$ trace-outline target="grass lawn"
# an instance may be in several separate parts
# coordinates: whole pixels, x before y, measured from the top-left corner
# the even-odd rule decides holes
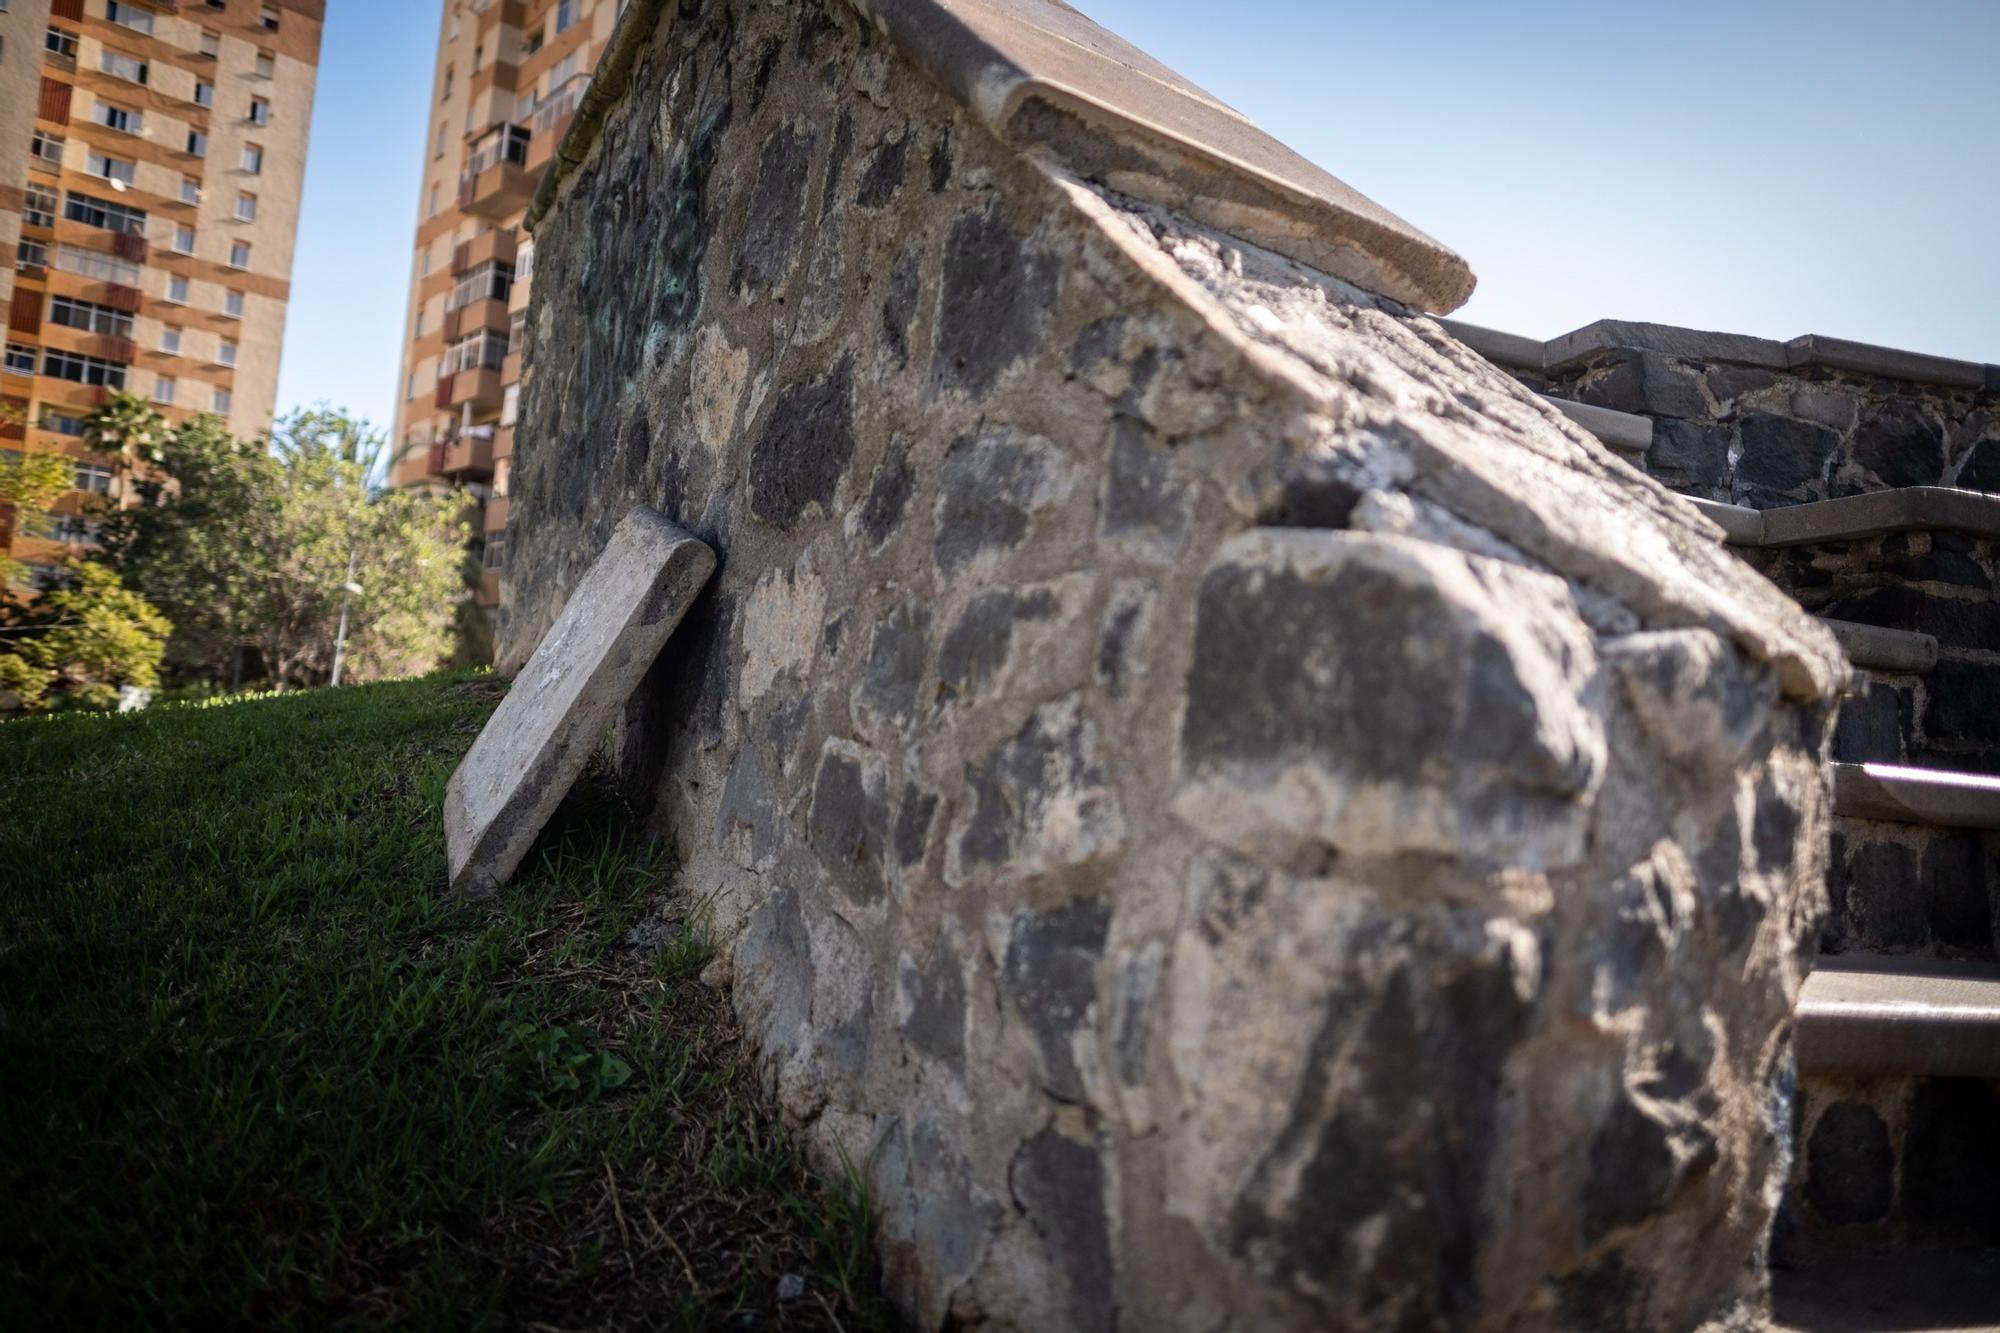
[[[440,808],[445,781],[502,693],[489,677],[448,677],[110,717],[75,715],[0,725],[0,1328],[883,1328],[862,1194],[819,1187],[758,1107],[724,1004],[697,981],[705,946],[604,782],[588,778],[498,903],[471,907],[447,897]]]

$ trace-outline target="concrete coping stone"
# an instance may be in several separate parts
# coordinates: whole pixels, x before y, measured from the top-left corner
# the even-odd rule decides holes
[[[1648,417],[1544,395],[1538,396],[1608,446],[1622,452],[1642,454],[1651,447],[1654,429],[1654,422]]]
[[[489,897],[508,881],[716,567],[710,547],[651,509],[639,506],[619,524],[449,781],[444,810],[451,889],[468,897]]]
[[[1764,510],[1760,543],[1767,548],[1859,539],[1904,531],[1950,531],[1981,538],[2000,538],[2000,495],[1942,487],[1906,487]]]
[[[1900,630],[1836,619],[1822,617],[1821,622],[1832,632],[1853,665],[1861,668],[1899,673],[1920,674],[1934,668],[1938,659],[1938,643],[1934,636],[1920,632]]]
[[[1725,543],[1732,545],[1754,546],[1761,543],[1763,532],[1763,512],[1755,509],[1697,497],[1681,496],[1721,529]]]
[[[1067,171],[1169,209],[1421,310],[1448,313],[1468,300],[1476,281],[1465,259],[1265,133],[1245,116],[1059,0],[848,0],[851,5],[1009,147],[1050,159]],[[637,0],[620,19],[593,83],[527,213],[531,231],[552,204],[563,178],[591,151],[607,109],[624,94],[635,54],[660,22],[671,21],[662,0]]]
[[[1796,1012],[1795,1049],[1800,1070],[1823,1072],[1986,1077],[2000,1075],[2000,966],[1849,954],[1822,957],[1803,985]]]
[[[1720,362],[1778,370],[1820,367],[1915,383],[2000,392],[2000,365],[1958,360],[1815,334],[1802,335],[1785,342],[1650,323],[1602,320],[1545,342],[1455,320],[1440,320],[1448,331],[1495,364],[1518,370],[1548,371],[1589,355],[1612,350],[1648,351],[1684,360]]]
[[[1971,829],[2000,829],[2000,776],[1881,764],[1841,764],[1834,764],[1834,810],[1842,817]]]

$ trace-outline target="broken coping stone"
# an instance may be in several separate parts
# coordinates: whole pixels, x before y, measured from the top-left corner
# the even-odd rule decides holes
[[[648,507],[636,507],[621,522],[453,776],[446,792],[445,819],[451,887],[469,897],[487,897],[507,882],[585,766],[589,756],[716,567],[716,556],[706,544]]]

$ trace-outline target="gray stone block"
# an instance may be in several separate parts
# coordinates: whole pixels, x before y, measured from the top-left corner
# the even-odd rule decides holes
[[[1832,631],[1854,666],[1870,669],[1903,673],[1923,673],[1935,666],[1938,659],[1938,640],[1932,635],[1822,617],[1822,622]]]
[[[1439,324],[1458,339],[1497,365],[1513,369],[1538,370],[1544,368],[1545,345],[1541,340],[1494,330],[1452,319],[1439,319]]]
[[[1546,347],[1545,364],[1552,369],[1595,353],[1613,350],[1639,350],[1656,352],[1681,360],[1722,362],[1773,369],[1786,369],[1789,365],[1784,345],[1773,340],[1648,323],[1602,320],[1551,340]]]
[[[1683,497],[1721,530],[1728,545],[1757,546],[1763,542],[1764,512],[1753,508],[1692,497]]]
[[[650,509],[636,507],[618,526],[447,785],[445,813],[451,888],[469,896],[488,896],[506,883],[716,566],[711,548]]]
[[[1942,386],[1979,389],[1985,386],[1990,366],[1819,335],[1804,335],[1785,343],[1786,360],[1792,368],[1816,366],[1887,378]]]
[[[1872,764],[1835,764],[1835,812],[1845,817],[1974,829],[2000,829],[2000,776]]]
[[[2000,538],[2000,496],[1939,487],[1909,487],[1765,510],[1761,545],[1772,547],[1852,540],[1898,532],[1920,530],[1960,532],[1975,537]]]

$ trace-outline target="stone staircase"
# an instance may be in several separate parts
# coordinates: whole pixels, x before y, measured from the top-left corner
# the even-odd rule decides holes
[[[1655,326],[1604,323],[1546,344],[1455,324],[1452,330],[1627,459],[1691,498],[1744,558],[1826,621],[1858,671],[1833,744],[1835,822],[1829,866],[1830,911],[1796,1015],[1795,1166],[1772,1246],[1777,1323],[1786,1328],[2000,1328],[2000,591],[2000,493],[2000,424],[2000,369],[1809,337],[1785,345]]]

